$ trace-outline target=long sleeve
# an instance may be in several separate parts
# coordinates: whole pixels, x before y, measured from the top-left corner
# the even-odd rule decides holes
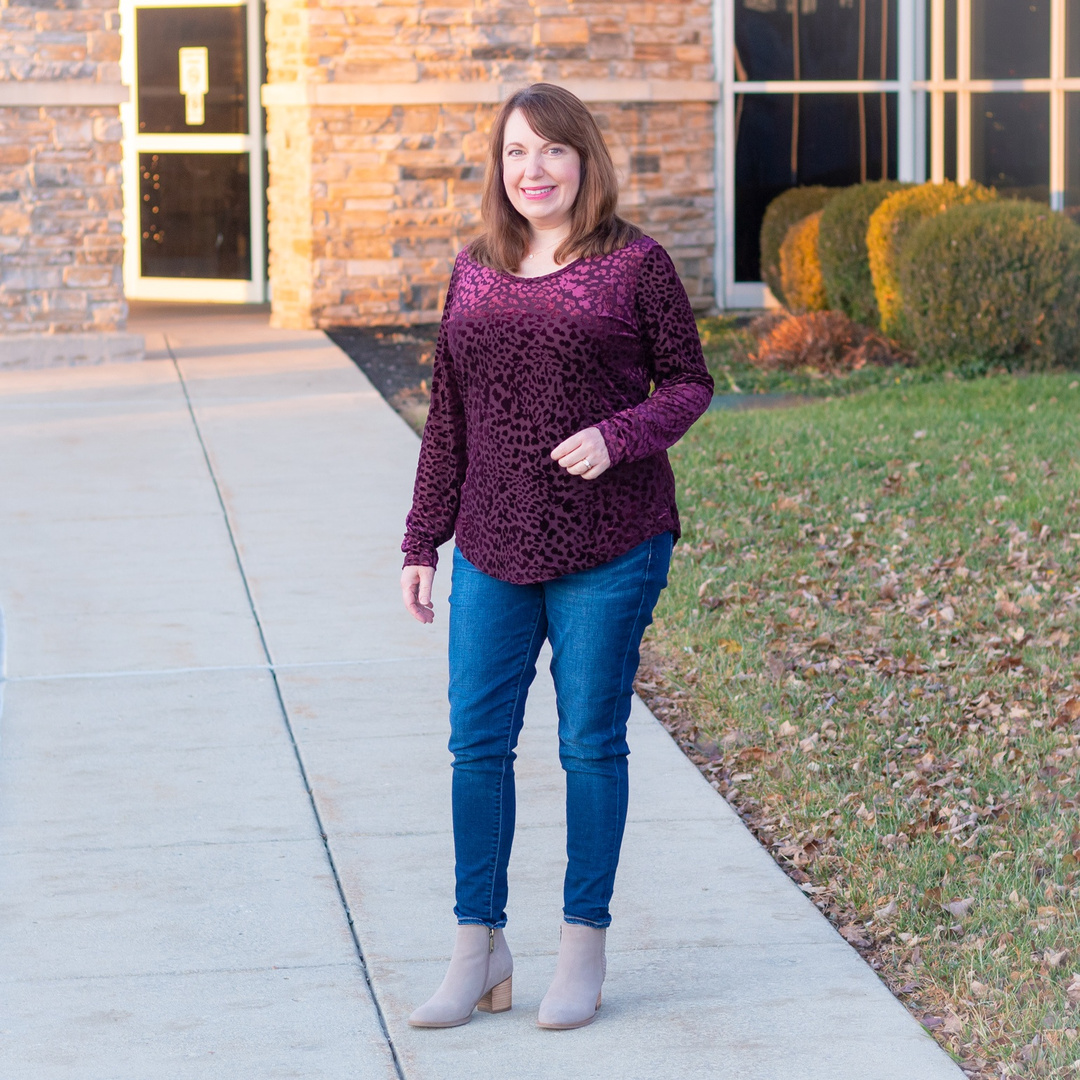
[[[640,460],[674,445],[708,407],[713,393],[713,382],[705,364],[695,319],[684,287],[670,258],[661,246],[656,245],[648,253],[641,264],[636,285],[635,308],[646,349],[645,358],[655,390],[644,402],[621,411],[597,425],[605,441],[612,465]]]
[[[414,488],[412,508],[406,519],[406,531],[401,550],[405,553],[404,565],[436,566],[438,558],[436,549],[454,534],[466,468],[466,421],[463,403],[450,351],[447,323],[453,297],[454,282],[453,276],[448,290],[434,357],[429,415],[424,430]]]

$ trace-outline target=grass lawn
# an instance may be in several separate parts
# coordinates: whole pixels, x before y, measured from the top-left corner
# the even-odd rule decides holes
[[[1080,389],[1075,375],[997,376],[962,382],[876,372],[867,392],[777,412],[708,413],[672,452],[685,530],[647,642],[639,689],[676,738],[802,887],[972,1076],[1068,1077],[1080,1072],[1080,686]]]

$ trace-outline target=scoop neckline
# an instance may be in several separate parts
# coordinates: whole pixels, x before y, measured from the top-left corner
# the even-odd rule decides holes
[[[607,258],[613,255],[630,249],[643,241],[653,239],[646,234],[641,236],[614,252],[606,256],[581,256],[562,267],[547,274],[528,277],[512,274],[489,267],[482,267],[507,280],[515,282],[538,282],[552,279],[574,268],[591,258]],[[473,259],[467,247],[463,249],[470,261],[476,266],[482,266]]]
[[[547,280],[557,276],[573,268],[586,259],[582,255],[569,263],[547,274],[528,276],[518,275],[503,271],[497,269],[495,272],[508,279],[519,282],[530,282]]]

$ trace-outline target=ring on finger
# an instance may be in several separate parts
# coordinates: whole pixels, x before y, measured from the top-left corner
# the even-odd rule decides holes
[[[594,466],[592,466],[588,458],[584,458],[582,462],[588,472]]]

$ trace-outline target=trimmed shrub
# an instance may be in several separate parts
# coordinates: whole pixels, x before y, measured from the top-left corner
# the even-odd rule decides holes
[[[904,247],[900,264],[900,284],[906,325],[910,327],[919,358],[953,367],[981,369],[996,365],[1037,370],[1056,363],[1080,367],[1080,227],[1065,217],[1033,203],[1001,200],[954,207],[921,223]]]
[[[993,200],[995,191],[973,182],[963,186],[949,181],[941,184],[928,183],[889,194],[871,214],[866,239],[869,263],[881,327],[884,332],[902,338],[908,337],[902,325],[902,306],[898,268],[903,246],[923,220],[945,211],[951,206]]]
[[[780,250],[781,282],[786,305],[792,312],[799,313],[824,310],[827,304],[817,245],[822,210],[808,216],[790,227]]]
[[[766,370],[801,370],[806,368],[827,375],[859,370],[868,364],[889,365],[900,360],[887,341],[864,326],[854,322],[841,313],[832,311],[819,311],[778,318],[774,315],[765,316],[751,324],[750,331],[758,340],[757,350],[748,358],[757,366]]]
[[[778,301],[785,304],[780,264],[780,249],[791,226],[811,214],[821,209],[842,189],[819,186],[790,188],[773,200],[766,209],[760,233],[760,255],[762,279],[769,287]]]
[[[825,207],[821,222],[818,248],[829,308],[840,311],[856,321],[875,327],[879,325],[879,317],[869,265],[866,238],[870,216],[887,196],[912,185],[891,181],[877,181],[853,186],[844,190]]]

